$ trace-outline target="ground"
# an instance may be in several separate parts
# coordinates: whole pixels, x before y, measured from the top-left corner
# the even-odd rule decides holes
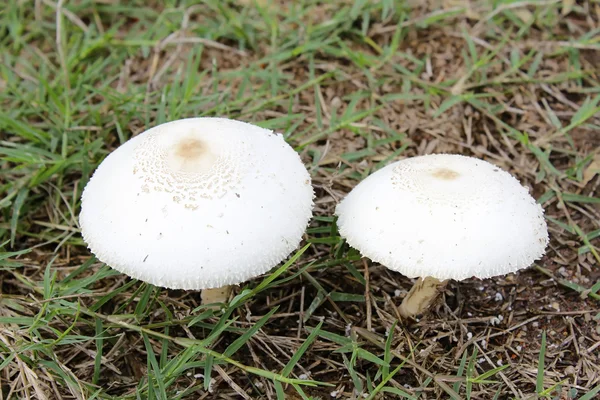
[[[228,1],[10,0],[0,14],[0,206],[0,399],[191,399],[402,398],[417,399],[598,398],[600,391],[600,191],[600,2],[566,0],[401,2],[392,0],[347,2],[251,0]],[[92,258],[81,238],[78,220],[81,192],[94,169],[108,153],[130,137],[158,123],[188,116],[227,116],[279,131],[300,154],[310,172],[316,193],[314,217],[299,251],[274,272],[236,287],[237,300],[223,314],[199,307],[200,293],[162,289],[131,280]],[[432,311],[414,321],[400,319],[396,308],[414,281],[362,258],[339,238],[332,215],[336,203],[363,178],[392,161],[421,154],[451,152],[480,157],[514,174],[544,207],[551,239],[546,255],[527,270],[494,279],[451,282]]]

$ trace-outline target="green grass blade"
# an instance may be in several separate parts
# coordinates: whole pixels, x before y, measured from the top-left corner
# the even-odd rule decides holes
[[[540,350],[538,362],[538,369],[536,383],[536,392],[539,396],[544,390],[544,376],[545,364],[546,342],[546,333],[544,330],[542,333],[542,337]]]
[[[103,327],[102,320],[98,318],[95,319],[96,337],[96,353],[94,363],[94,370],[92,382],[96,385],[98,384],[100,377],[101,370],[102,366],[103,344],[104,344],[103,333],[104,332]]]
[[[255,335],[257,331],[261,329],[265,323],[269,321],[270,317],[280,308],[275,306],[272,310],[255,323],[241,336],[229,345],[223,353],[225,356],[230,357],[246,343],[250,340],[251,337]]]
[[[299,349],[295,352],[286,365],[280,374],[287,377],[292,371],[303,355],[308,349],[316,339],[318,335],[323,322],[320,322],[309,335],[302,344]]]
[[[593,400],[598,393],[600,393],[600,385],[599,385],[595,387],[587,393],[578,399],[580,400]]]

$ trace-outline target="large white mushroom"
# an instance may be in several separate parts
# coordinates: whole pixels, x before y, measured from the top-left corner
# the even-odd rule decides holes
[[[449,279],[461,280],[472,277],[485,278],[506,274],[529,266],[543,255],[548,242],[548,234],[542,208],[511,174],[486,161],[461,155],[437,154],[404,159],[389,165],[371,175],[357,185],[336,208],[340,233],[350,245],[372,260],[412,278],[419,278],[400,306],[400,313],[406,317],[422,313],[435,298],[440,287]]]
[[[222,118],[189,118],[159,125],[132,138],[106,157],[94,173],[83,193],[80,220],[83,238],[97,258],[115,269],[132,277],[161,287],[193,290],[202,289],[203,303],[221,302],[227,299],[229,285],[237,284],[266,272],[286,258],[299,244],[312,214],[313,194],[310,177],[299,156],[284,140],[281,135],[251,124]]]

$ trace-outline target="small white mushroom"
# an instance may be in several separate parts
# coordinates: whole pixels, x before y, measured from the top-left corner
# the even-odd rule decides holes
[[[414,316],[424,311],[435,298],[441,286],[450,279],[462,280],[470,277],[487,278],[516,271],[529,265],[544,254],[548,241],[548,234],[542,208],[513,176],[490,163],[476,158],[449,154],[436,154],[405,159],[384,167],[358,184],[337,207],[336,212],[340,234],[364,256],[412,278],[419,278],[402,303],[400,311],[403,316]]]
[[[92,176],[83,193],[80,220],[83,238],[98,259],[119,271],[132,277],[155,285],[174,289],[203,290],[203,303],[226,301],[230,285],[237,284],[266,272],[283,260],[298,246],[312,214],[313,194],[310,177],[299,156],[284,140],[280,134],[243,122],[220,118],[191,118],[161,124],[134,137],[107,156]]]

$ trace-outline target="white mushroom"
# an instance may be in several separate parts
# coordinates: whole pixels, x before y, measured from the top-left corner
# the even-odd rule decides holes
[[[159,286],[175,289],[203,289],[203,303],[224,302],[229,294],[228,287],[265,273],[287,257],[299,244],[312,214],[313,194],[310,177],[299,156],[284,140],[281,135],[247,123],[219,118],[189,118],[159,125],[134,137],[107,156],[92,176],[83,193],[80,220],[83,238],[97,258],[115,269],[132,277]]]
[[[337,207],[336,212],[340,234],[363,255],[409,277],[419,279],[404,300],[400,308],[402,316],[414,316],[424,311],[437,294],[440,284],[450,279],[462,280],[470,277],[487,278],[516,271],[529,265],[544,254],[548,241],[548,234],[542,208],[513,176],[490,163],[476,158],[449,154],[438,154],[405,159],[384,167],[359,183]]]

